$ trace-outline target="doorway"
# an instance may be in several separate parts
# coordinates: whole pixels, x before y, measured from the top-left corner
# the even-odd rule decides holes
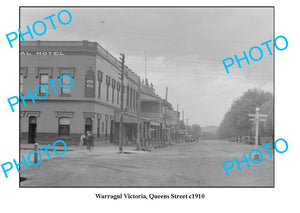
[[[85,121],[85,133],[88,131],[92,131],[92,119],[90,118],[86,118]]]
[[[36,143],[36,132],[37,122],[37,118],[34,116],[30,116],[29,118],[29,122],[28,137],[28,143]]]

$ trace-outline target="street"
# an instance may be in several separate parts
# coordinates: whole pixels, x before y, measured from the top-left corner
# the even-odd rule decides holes
[[[87,186],[101,187],[120,186],[124,187],[137,186],[153,187],[178,186],[208,187],[239,186],[273,186],[273,157],[271,160],[265,149],[262,151],[264,159],[261,163],[256,165],[251,163],[249,169],[245,163],[240,164],[242,169],[240,172],[235,164],[233,169],[228,171],[230,176],[226,176],[222,163],[228,160],[234,160],[236,156],[240,162],[243,160],[243,153],[247,154],[255,147],[248,145],[235,143],[224,141],[209,140],[196,143],[181,143],[150,151],[134,151],[134,147],[124,147],[125,153],[119,155],[117,146],[101,146],[95,147],[93,151],[81,150],[77,147],[61,156],[57,156],[50,160],[44,158],[40,165],[35,167],[31,166],[28,170],[24,167],[21,168],[21,177],[28,178],[21,182],[21,186],[40,186],[44,187],[59,186]],[[26,155],[25,151],[21,149],[21,154]],[[50,152],[51,157],[55,154]]]

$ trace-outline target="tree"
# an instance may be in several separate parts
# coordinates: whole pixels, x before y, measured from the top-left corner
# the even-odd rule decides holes
[[[263,125],[263,133],[260,135],[265,136],[273,136],[273,131],[274,127],[273,118],[274,113],[273,108],[273,101],[271,98],[271,100],[265,103],[261,106],[261,113],[263,114],[267,114],[267,118]]]
[[[256,112],[256,107],[260,107],[264,106],[265,110],[270,106],[265,103],[272,101],[272,95],[271,93],[256,89],[249,90],[237,99],[233,101],[231,107],[225,115],[219,127],[218,132],[220,138],[226,138],[234,136],[248,136],[253,135],[253,122],[249,120],[248,114],[252,114]],[[273,128],[269,126],[267,127],[273,129]],[[262,130],[264,128],[261,126]]]
[[[186,129],[186,126],[182,120],[179,120],[178,123],[178,128],[181,129]]]

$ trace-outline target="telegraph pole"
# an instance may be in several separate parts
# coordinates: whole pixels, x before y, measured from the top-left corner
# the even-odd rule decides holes
[[[179,125],[178,127],[179,123],[179,104],[177,104],[177,109],[176,113],[177,113],[176,119],[175,134],[175,141],[177,144],[178,140],[178,135]]]
[[[137,122],[137,141],[136,139],[137,145],[137,150],[139,150],[141,145],[140,142],[140,136],[141,138],[140,131],[141,121],[140,117],[140,113],[141,97],[140,98],[141,94],[141,81],[139,77],[138,86],[138,90],[137,105],[137,117],[138,115]]]
[[[189,119],[187,117],[186,122],[187,125],[186,126],[187,131],[189,131]]]
[[[188,122],[189,122],[188,118],[186,118],[186,134],[189,134]]]
[[[147,78],[147,62],[146,49],[145,52],[145,81]]]
[[[120,59],[121,67],[121,73],[120,77],[121,83],[121,91],[120,114],[120,119],[119,136],[119,152],[122,153],[123,151],[123,123],[124,105],[124,77],[125,59],[125,54],[119,54],[121,55]]]

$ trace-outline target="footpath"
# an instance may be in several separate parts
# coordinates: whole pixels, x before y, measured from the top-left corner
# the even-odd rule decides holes
[[[96,156],[106,158],[120,155],[119,146],[111,144],[103,143],[95,143],[95,147],[92,147],[92,152],[82,147],[71,145],[67,146],[67,151],[62,155],[57,155],[54,151],[52,145],[47,148],[49,154],[52,160],[50,160],[45,150],[39,150],[39,148],[45,146],[45,144],[38,145],[38,151],[41,155],[42,160],[39,166],[33,166],[29,165],[29,171],[24,164],[20,165],[21,175],[19,180],[23,181],[29,178],[33,178],[36,174],[37,169],[43,169],[46,162],[51,161],[54,159],[59,159],[59,162],[63,164],[65,162],[71,159],[80,159],[84,157],[90,157],[92,158]],[[34,144],[24,144],[20,143],[20,159],[22,162],[22,154],[28,163],[28,154],[34,150]],[[135,146],[131,145],[123,146],[123,154],[145,154],[149,153],[150,149],[147,150],[149,151],[137,150]],[[55,148],[58,153],[63,153],[65,148],[64,146],[58,146],[58,144]],[[30,160],[34,163],[34,154],[30,154]]]
[[[78,156],[78,157],[82,156],[83,153],[90,152],[89,150],[83,148],[78,146],[72,145],[67,146],[67,151],[66,153],[62,155],[58,155],[54,153],[52,145],[47,148],[51,157],[51,159],[59,157],[60,158],[70,158]],[[107,155],[118,154],[119,152],[119,148],[117,145],[102,143],[96,143],[91,152],[94,155]],[[22,144],[21,142],[20,147],[20,153],[21,157],[23,155],[26,159],[30,152],[34,150],[34,144]],[[136,146],[132,146],[128,145],[130,146],[123,146],[123,153],[126,154],[138,154],[147,153],[147,151],[139,150],[136,149]],[[38,151],[41,155],[42,157],[42,161],[46,160],[50,160],[49,159],[45,150],[39,150],[39,148],[45,146],[44,144],[40,144],[42,145],[38,145]],[[59,152],[63,152],[65,148],[64,146],[56,146],[56,151]],[[34,154],[31,154],[30,158],[33,162],[34,158]]]

